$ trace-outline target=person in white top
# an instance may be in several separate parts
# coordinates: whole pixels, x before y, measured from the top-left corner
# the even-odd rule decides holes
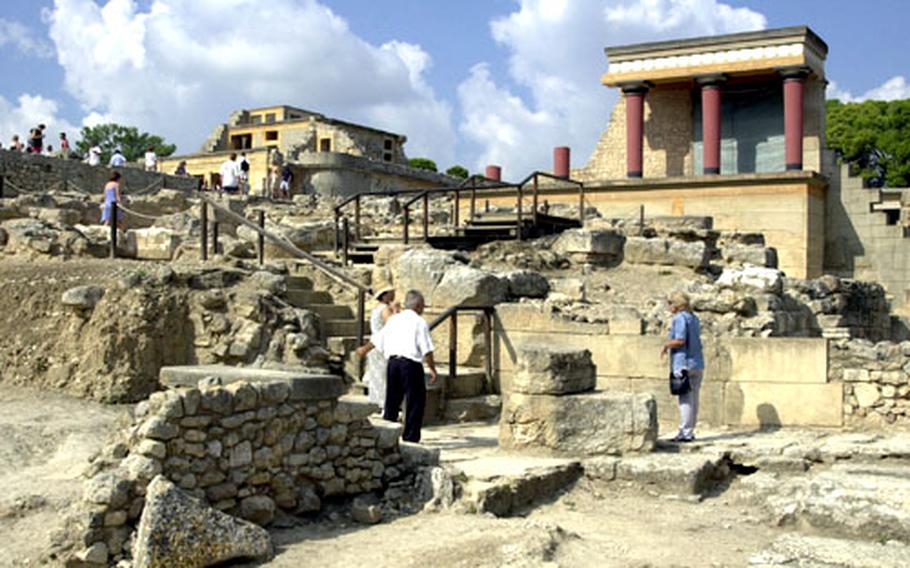
[[[120,148],[116,148],[110,159],[109,164],[112,167],[120,167],[124,165],[127,161]]]
[[[146,152],[144,156],[144,163],[146,171],[155,172],[157,171],[157,155],[153,147],[149,147]]]
[[[101,149],[98,145],[94,145],[89,149],[88,154],[87,161],[88,165],[93,166],[97,166],[101,164]]]
[[[231,153],[229,159],[222,163],[220,167],[221,187],[225,193],[233,194],[238,192],[240,177],[240,167],[237,161],[237,153]]]
[[[405,299],[405,310],[389,318],[384,327],[356,352],[361,358],[375,348],[382,352],[388,359],[387,374],[387,390],[383,418],[390,421],[397,421],[402,400],[406,401],[406,411],[402,439],[411,442],[419,443],[426,399],[426,386],[424,368],[425,361],[430,374],[429,384],[435,384],[438,378],[433,355],[434,347],[427,322],[421,316],[425,306],[424,298],[419,291],[409,290]]]
[[[364,381],[368,386],[369,392],[369,400],[378,405],[380,409],[384,409],[387,388],[386,377],[388,362],[382,351],[374,349],[367,356],[367,368]],[[390,318],[400,310],[395,298],[394,288],[388,287],[380,290],[376,295],[378,303],[371,312],[370,323],[371,336],[377,336]]]

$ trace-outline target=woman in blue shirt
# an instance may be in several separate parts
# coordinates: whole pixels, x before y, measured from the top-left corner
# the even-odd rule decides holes
[[[678,376],[684,369],[688,373],[691,389],[687,393],[679,395],[680,421],[679,431],[672,441],[679,442],[690,442],[695,440],[694,431],[697,419],[699,400],[699,391],[703,377],[704,363],[700,333],[700,321],[691,311],[689,296],[682,292],[675,292],[669,296],[668,302],[670,310],[673,315],[670,328],[669,339],[662,347],[661,356],[665,356],[669,351],[671,359],[671,371]]]

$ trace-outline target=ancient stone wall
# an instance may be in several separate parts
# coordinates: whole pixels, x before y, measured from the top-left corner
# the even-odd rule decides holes
[[[910,423],[910,342],[895,343],[891,342],[874,343],[864,340],[843,340],[830,343],[830,380],[844,382],[844,411],[846,424],[874,427],[896,423],[906,425]]]
[[[79,536],[76,546],[92,549],[112,564],[131,555],[131,539],[143,510],[145,490],[152,479],[161,474],[192,495],[220,510],[260,525],[269,525],[279,510],[294,514],[319,512],[324,498],[364,493],[380,488],[401,475],[398,445],[399,425],[375,428],[367,418],[374,411],[373,405],[337,400],[344,387],[338,377],[326,377],[320,380],[292,379],[175,389],[155,394],[136,408],[136,418],[126,441],[109,449],[109,463],[87,482],[83,506],[71,521],[71,534]]]
[[[111,168],[104,166],[90,166],[80,161],[40,155],[30,155],[12,151],[0,150],[0,174],[5,180],[27,192],[42,192],[54,189],[61,190],[63,181],[70,185],[69,189],[79,189],[93,193],[101,193],[110,176]],[[118,168],[123,177],[123,188],[125,193],[144,189],[159,182],[161,187],[191,192],[197,188],[196,178],[166,175],[145,171],[137,167],[127,166]],[[19,193],[9,185],[4,188],[4,196],[13,196]]]

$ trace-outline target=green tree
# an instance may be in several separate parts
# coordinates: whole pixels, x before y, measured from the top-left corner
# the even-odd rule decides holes
[[[76,147],[80,154],[87,155],[90,148],[97,144],[102,150],[102,163],[106,163],[115,149],[120,148],[128,161],[132,162],[143,157],[149,147],[154,147],[156,154],[160,157],[171,155],[177,149],[175,145],[166,143],[162,137],[144,132],[140,133],[136,127],[113,124],[103,124],[93,127],[84,127],[80,132],[81,139],[77,142]]]
[[[464,167],[460,165],[454,165],[446,170],[446,174],[454,177],[458,177],[466,180],[469,176],[469,171]]]
[[[837,100],[827,100],[827,143],[841,158],[857,167],[860,173],[870,186],[907,187],[910,183],[910,99],[890,101],[867,101],[859,103],[843,103]]]
[[[409,165],[414,168],[438,172],[436,163],[432,160],[428,158],[417,157],[409,159]]]

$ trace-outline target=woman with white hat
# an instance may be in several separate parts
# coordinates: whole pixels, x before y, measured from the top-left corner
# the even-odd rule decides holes
[[[383,410],[386,396],[386,384],[387,360],[384,354],[376,348],[368,353],[365,380],[368,387],[370,401],[379,405],[381,411]],[[372,310],[370,320],[371,335],[374,336],[382,329],[389,318],[400,310],[395,298],[395,292],[393,287],[386,287],[379,290],[375,297],[378,303]]]

